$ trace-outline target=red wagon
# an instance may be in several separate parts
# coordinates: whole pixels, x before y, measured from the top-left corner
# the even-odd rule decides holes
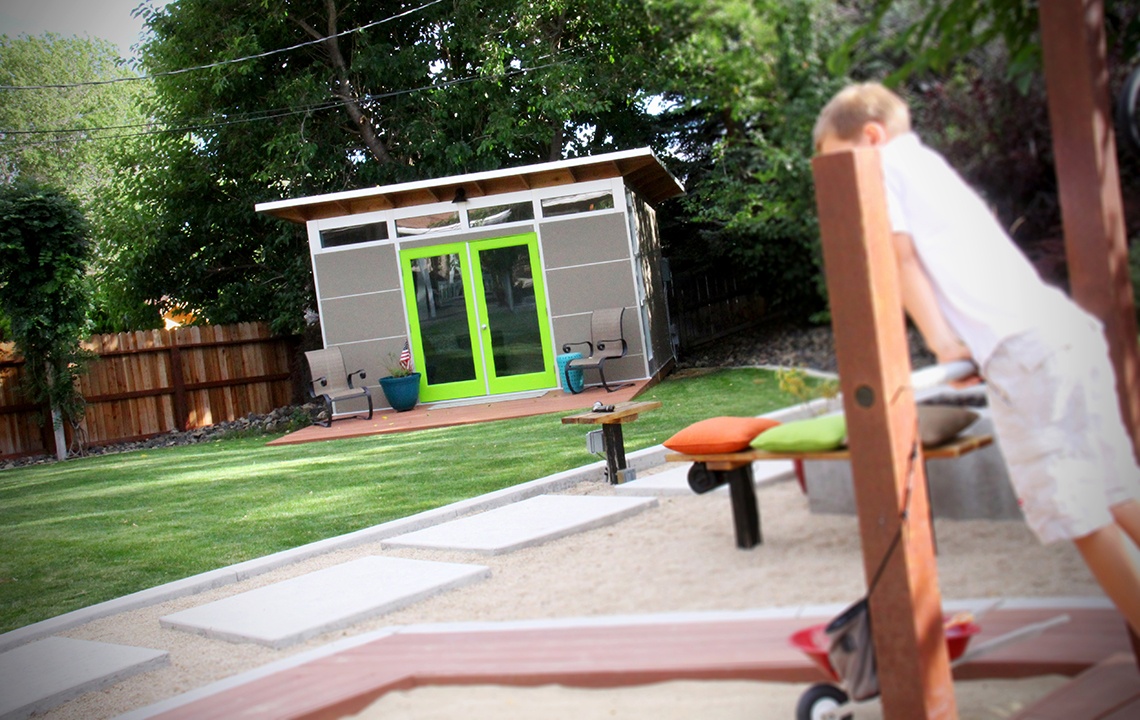
[[[851,713],[843,711],[851,702],[828,657],[829,640],[825,632],[826,624],[818,624],[799,630],[789,638],[792,645],[807,655],[832,682],[812,685],[801,696],[796,708],[796,720],[848,720],[853,717]],[[974,659],[985,653],[1012,642],[1037,635],[1049,628],[1068,621],[1068,615],[1062,615],[1015,630],[981,644],[967,654],[971,639],[983,629],[971,618],[955,617],[948,620],[945,631],[948,652],[951,663],[956,664]]]

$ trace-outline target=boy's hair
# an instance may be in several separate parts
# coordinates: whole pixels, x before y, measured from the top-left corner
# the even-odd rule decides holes
[[[813,141],[817,151],[824,136],[831,134],[842,140],[855,140],[868,122],[878,122],[886,128],[889,137],[894,138],[911,130],[909,107],[900,97],[879,83],[869,82],[850,85],[839,92],[822,109],[813,130]]]

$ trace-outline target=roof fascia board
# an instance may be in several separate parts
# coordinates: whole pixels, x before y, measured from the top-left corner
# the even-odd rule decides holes
[[[618,169],[620,174],[630,174],[623,169],[628,165],[637,165],[650,162],[660,164],[652,150],[648,147],[600,155],[580,157],[553,162],[454,176],[346,191],[256,204],[255,211],[274,214],[280,217],[301,216],[305,214],[301,208],[305,206],[339,203],[351,205],[351,201],[380,195],[398,195],[405,196],[423,193],[434,194],[433,189],[445,186],[452,187],[465,184],[478,184],[511,177],[549,177],[552,173],[567,172],[573,174],[575,167],[611,164]],[[676,184],[679,192],[683,192],[683,185],[662,165],[663,169]],[[524,184],[533,188],[533,181],[525,180]]]

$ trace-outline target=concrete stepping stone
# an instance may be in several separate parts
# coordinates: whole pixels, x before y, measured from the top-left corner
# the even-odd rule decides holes
[[[501,554],[536,545],[575,533],[615,523],[656,505],[657,498],[596,496],[540,495],[510,505],[384,540],[381,547],[401,548],[405,547],[467,551],[490,555]]]
[[[368,556],[159,618],[161,626],[237,643],[245,642],[280,648],[299,643],[322,633],[347,627],[357,622],[396,610],[428,597],[487,578],[492,573],[487,566],[425,561],[375,556]]]
[[[59,637],[49,637],[0,653],[0,720],[16,720],[39,714],[90,691],[106,687],[136,674],[165,666],[169,660],[167,652],[144,648]]]
[[[648,496],[695,495],[688,483],[688,473],[691,463],[685,463],[669,463],[670,467],[665,470],[641,477],[630,482],[615,486],[615,493],[625,496]],[[755,485],[759,485],[794,478],[794,464],[789,460],[765,460],[752,463]],[[728,493],[727,484],[711,491],[715,493]]]

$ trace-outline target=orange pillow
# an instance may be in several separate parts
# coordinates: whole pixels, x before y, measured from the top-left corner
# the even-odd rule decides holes
[[[710,454],[734,452],[747,449],[754,438],[766,430],[779,425],[778,421],[766,418],[748,417],[715,417],[697,422],[680,431],[664,442],[664,446],[674,451],[689,454]]]

